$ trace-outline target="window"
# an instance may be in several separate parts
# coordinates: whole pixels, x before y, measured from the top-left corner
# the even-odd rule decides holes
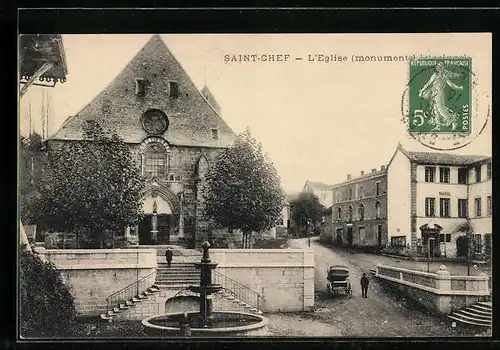
[[[476,198],[474,199],[475,207],[475,216],[480,217],[481,215],[481,198]]]
[[[351,221],[352,221],[353,217],[353,210],[352,206],[349,206],[348,211],[348,220]]]
[[[376,182],[376,196],[380,195],[380,182]]]
[[[492,177],[492,165],[489,161],[487,164],[487,179],[491,179]]]
[[[492,198],[491,196],[487,196],[487,215],[490,216],[492,215]]]
[[[458,171],[458,183],[461,184],[467,184],[468,182],[468,169],[466,168],[459,168]]]
[[[482,253],[482,239],[481,234],[475,234],[474,237],[474,252],[477,253]]]
[[[434,167],[427,167],[426,165],[425,170],[425,182],[435,182],[435,176],[436,168]]]
[[[450,168],[448,167],[440,167],[440,182],[443,183],[449,183],[450,181]]]
[[[406,245],[406,236],[394,236],[396,237],[391,237],[391,246],[396,247],[405,247]]]
[[[349,188],[348,191],[348,200],[352,200],[352,195],[353,193],[352,188]]]
[[[219,139],[219,130],[216,128],[212,128],[211,131],[211,135],[212,139]]]
[[[443,217],[450,217],[450,199],[448,198],[440,198],[440,216]]]
[[[480,182],[481,180],[481,166],[477,166],[473,169],[475,169],[475,178],[476,182]]]
[[[467,199],[458,199],[458,217],[463,218],[467,218],[468,214],[468,203]]]
[[[439,236],[440,242],[451,242],[451,234],[440,234]]]
[[[364,194],[364,187],[365,186],[361,185],[359,191],[359,198],[363,198]]]
[[[428,218],[429,217],[435,216],[435,198],[431,198],[427,197],[426,199],[425,197],[425,214]]]
[[[159,144],[152,144],[147,148],[145,156],[145,167],[144,172],[146,177],[164,177],[166,174],[167,160],[167,156],[165,150],[163,146]]]
[[[376,219],[380,219],[381,217],[380,201],[377,201],[375,205],[376,213]]]
[[[338,220],[341,220],[342,216],[342,209],[339,207],[337,211],[337,216]]]
[[[172,81],[170,81],[169,84],[169,96],[173,98],[175,98],[179,97],[179,89],[178,82]]]
[[[147,82],[146,80],[141,78],[137,78],[135,81],[136,83],[136,87],[135,92],[137,96],[143,96],[145,95]]]
[[[364,205],[362,204],[360,204],[358,211],[359,216],[359,220],[364,220]]]

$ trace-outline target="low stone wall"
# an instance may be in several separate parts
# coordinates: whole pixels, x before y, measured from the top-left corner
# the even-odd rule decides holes
[[[68,286],[74,298],[77,311],[81,316],[95,316],[106,311],[106,298],[113,293],[156,271],[157,262],[155,249],[52,249],[47,250],[38,246],[35,250],[43,261],[51,262],[60,271],[64,281]]]
[[[440,313],[447,314],[480,301],[488,300],[490,292],[488,285],[488,276],[483,273],[479,276],[451,276],[443,264],[436,273],[429,273],[382,265],[378,264],[376,268],[376,277],[387,282],[396,287],[410,298]]]
[[[211,249],[210,256],[212,261],[218,263],[216,271],[228,277],[260,294],[260,301],[259,308],[264,312],[277,312],[310,311],[314,305],[314,255],[312,250],[306,249]]]

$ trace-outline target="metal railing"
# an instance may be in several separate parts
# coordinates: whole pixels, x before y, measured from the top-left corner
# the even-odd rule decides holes
[[[243,301],[254,308],[259,309],[260,305],[260,300],[261,296],[258,292],[254,291],[240,283],[221,273],[216,271],[212,271],[212,283],[221,285],[225,289],[231,292],[238,299]]]
[[[121,303],[125,303],[134,297],[138,297],[142,293],[150,287],[155,284],[156,276],[156,270],[145,276],[114,293],[110,295],[106,298],[107,307],[107,311],[113,310],[113,308],[118,307]]]

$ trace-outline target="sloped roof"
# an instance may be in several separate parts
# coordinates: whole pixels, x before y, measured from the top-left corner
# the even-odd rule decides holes
[[[221,114],[221,110],[220,106],[213,95],[209,89],[205,84],[201,91],[201,93],[206,100],[215,111],[217,111],[217,113]]]
[[[492,157],[480,155],[457,155],[448,153],[430,152],[414,152],[405,150],[401,147],[402,152],[412,161],[416,163],[423,164],[448,165],[453,165],[457,166],[464,165],[470,165],[487,159]]]
[[[305,186],[306,187],[308,186],[313,189],[324,190],[328,190],[332,188],[332,185],[328,185],[320,182],[315,182],[307,180]]]
[[[57,34],[22,34],[19,39],[20,59],[20,63],[19,67],[21,79],[29,80],[32,75],[47,62],[53,63],[52,67],[40,76],[39,80],[50,80],[55,82],[60,81],[64,82],[66,80],[67,68],[64,48],[61,35]]]
[[[433,164],[454,165],[469,165],[490,158],[486,156],[474,155],[458,155],[441,153],[421,152],[409,152],[409,159],[417,163]]]
[[[67,119],[63,126],[49,139],[58,140],[79,140],[83,138],[83,132],[87,119],[92,119],[100,123],[104,129],[113,130],[128,143],[141,143],[148,135],[141,126],[141,117],[148,109],[158,109],[166,113],[169,123],[169,127],[162,135],[155,135],[162,137],[170,144],[175,145],[209,147],[226,147],[232,145],[236,137],[234,133],[214,109],[210,106],[179,63],[169,50],[159,35],[154,35],[147,43],[131,60],[112,82],[85,107],[77,114]],[[135,94],[136,78],[144,79],[148,82],[145,95],[141,97]],[[179,96],[175,98],[169,96],[169,84],[172,80],[178,83]],[[219,129],[219,139],[213,139],[211,128]]]

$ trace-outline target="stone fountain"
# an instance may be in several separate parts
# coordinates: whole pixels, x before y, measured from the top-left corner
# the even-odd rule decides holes
[[[149,336],[160,337],[192,336],[197,337],[227,337],[260,336],[267,334],[267,329],[268,319],[262,316],[248,313],[233,311],[213,311],[211,295],[222,290],[223,286],[212,283],[212,270],[216,268],[218,264],[210,261],[209,252],[210,245],[207,241],[202,244],[203,252],[203,256],[200,262],[194,264],[196,268],[200,270],[200,284],[189,286],[188,290],[199,295],[199,312],[190,312],[170,313],[154,316],[141,320],[145,331]]]

